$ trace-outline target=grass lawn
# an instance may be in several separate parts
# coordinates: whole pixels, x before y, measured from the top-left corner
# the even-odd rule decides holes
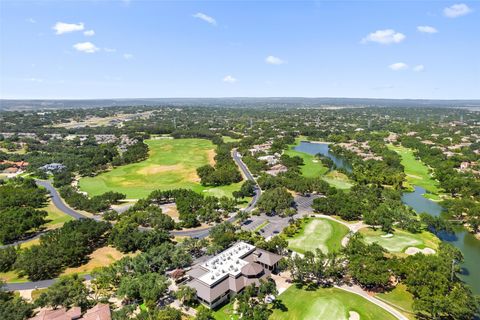
[[[318,248],[325,253],[341,250],[341,240],[347,235],[349,231],[347,227],[337,222],[327,219],[315,218],[313,219],[307,219],[299,232],[294,237],[287,239],[290,249],[300,253],[303,253],[307,251],[311,251],[313,252]]]
[[[47,207],[43,208],[43,210],[47,211],[48,215],[45,220],[49,221],[44,225],[49,229],[51,229],[61,227],[64,223],[69,221],[74,220],[74,218],[66,214],[61,211],[54,205],[52,201],[49,201],[49,203]]]
[[[273,320],[348,320],[350,311],[357,312],[360,316],[360,320],[395,320],[396,318],[391,314],[360,296],[337,288],[322,288],[312,291],[300,289],[293,285],[278,297],[282,302],[287,310],[284,311],[276,309],[269,319]]]
[[[417,185],[423,188],[432,193],[437,194],[441,191],[438,186],[438,182],[431,177],[428,167],[421,161],[416,159],[413,150],[402,146],[396,146],[389,144],[388,148],[398,153],[401,157],[401,163],[404,167],[404,169],[407,179],[408,184],[413,185]]]
[[[376,299],[377,298],[395,307],[400,311],[404,312],[410,318],[414,319],[413,308],[413,295],[406,290],[406,286],[403,284],[398,284],[392,291],[385,293],[380,293],[376,295]]]
[[[420,249],[427,248],[437,249],[440,241],[434,234],[426,231],[416,234],[401,230],[395,230],[392,237],[381,237],[386,234],[380,230],[374,230],[370,228],[364,228],[359,231],[364,237],[364,241],[370,244],[375,242],[389,251],[393,253],[402,253],[409,247],[416,247]]]
[[[294,156],[298,156],[302,158],[305,164],[301,168],[301,172],[303,176],[308,177],[317,177],[324,174],[328,171],[328,168],[324,166],[320,160],[316,159],[314,155],[310,155],[310,154],[294,150],[292,145],[289,149],[284,151],[284,154],[288,155],[292,157]]]
[[[241,183],[212,188],[201,186],[196,172],[197,168],[206,164],[214,164],[215,149],[211,141],[203,139],[156,139],[144,141],[150,146],[149,158],[141,162],[118,167],[94,177],[83,177],[79,182],[80,189],[92,195],[98,195],[108,191],[116,191],[126,194],[127,198],[134,199],[144,198],[157,189],[165,190],[179,188],[188,188],[200,193],[204,191],[216,196],[231,196],[232,192],[239,189]]]
[[[224,142],[225,143],[236,142],[242,140],[240,139],[236,139],[232,138],[229,136],[222,136],[222,138]]]
[[[342,173],[335,170],[334,171],[328,172],[322,179],[328,183],[332,186],[338,189],[348,190],[349,189],[353,186],[353,182],[348,178],[348,176]]]
[[[29,280],[25,277],[21,277],[15,272],[17,271],[11,271],[7,272],[1,272],[0,275],[0,279],[8,283],[17,283],[28,282]]]
[[[219,309],[215,310],[213,314],[215,319],[218,320],[235,320],[239,319],[239,316],[233,313],[233,303],[231,302],[229,303],[224,305]]]

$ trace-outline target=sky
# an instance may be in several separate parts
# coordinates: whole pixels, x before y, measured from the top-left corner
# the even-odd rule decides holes
[[[437,99],[480,99],[480,1],[303,1],[205,1],[105,0],[65,1],[0,0],[0,99],[84,99],[115,98],[218,97],[337,97]]]

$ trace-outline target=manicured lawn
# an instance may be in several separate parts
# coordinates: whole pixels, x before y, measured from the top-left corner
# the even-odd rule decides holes
[[[391,314],[360,296],[337,288],[322,288],[310,291],[300,289],[293,285],[277,298],[285,305],[286,311],[276,309],[269,319],[273,320],[348,320],[350,311],[357,312],[360,316],[360,320],[395,320],[396,318]]]
[[[290,146],[290,149],[284,151],[284,154],[291,156],[298,156],[302,158],[305,164],[301,168],[301,172],[303,176],[308,177],[317,177],[324,174],[328,171],[328,168],[324,166],[320,160],[316,159],[314,155],[312,155],[302,152],[294,150]]]
[[[432,193],[437,194],[441,191],[438,186],[438,182],[433,179],[430,174],[427,166],[421,161],[416,159],[413,150],[402,146],[396,146],[389,144],[388,148],[398,153],[401,157],[401,163],[404,167],[405,174],[407,175],[407,182],[411,185],[417,185],[423,188]]]
[[[347,227],[332,220],[319,218],[312,219],[308,219],[304,224],[301,229],[294,237],[287,239],[289,244],[289,248],[297,252],[302,253],[309,251],[315,252],[318,247],[324,253],[337,251],[341,249],[341,240],[347,235],[349,231]]]
[[[350,189],[353,185],[353,183],[348,177],[348,176],[342,173],[335,170],[334,171],[328,172],[322,179],[328,183],[332,186],[338,189],[342,189],[346,190]]]
[[[47,207],[46,207],[41,210],[44,210],[48,212],[48,216],[46,217],[47,223],[45,226],[50,229],[61,227],[64,223],[73,220],[74,218],[66,214],[61,211],[50,201]]]
[[[406,290],[406,286],[403,284],[398,284],[392,291],[385,293],[380,293],[375,296],[379,299],[382,300],[395,307],[400,311],[402,311],[409,316],[413,316],[413,295]]]
[[[364,228],[359,231],[364,237],[364,241],[370,244],[375,242],[389,251],[393,253],[402,253],[409,247],[416,247],[420,249],[427,248],[427,247],[436,250],[440,241],[434,234],[424,231],[420,233],[416,234],[401,230],[395,230],[392,237],[382,237],[386,234],[380,230],[374,230],[370,228]]]
[[[239,319],[239,316],[233,313],[233,302],[231,302],[214,311],[214,318],[217,320],[235,320]]]
[[[222,136],[222,138],[225,143],[236,142],[242,140],[240,139],[236,139],[232,138],[229,136]]]
[[[165,190],[179,188],[188,188],[200,193],[204,191],[216,196],[231,196],[232,192],[239,189],[241,183],[213,188],[207,188],[200,185],[196,172],[197,168],[206,164],[214,164],[214,146],[209,140],[201,139],[157,139],[144,141],[149,145],[150,151],[149,158],[141,162],[118,167],[94,177],[83,177],[79,182],[80,189],[92,195],[98,195],[108,191],[116,191],[126,194],[127,198],[134,199],[144,198],[157,189]]]

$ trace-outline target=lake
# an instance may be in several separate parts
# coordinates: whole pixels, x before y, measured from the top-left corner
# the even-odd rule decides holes
[[[329,158],[333,161],[337,168],[342,168],[351,173],[352,168],[350,164],[345,160],[341,158],[330,152],[329,145],[328,143],[319,142],[315,142],[301,141],[299,145],[295,146],[293,149],[297,151],[302,152],[313,155],[320,154]]]
[[[480,294],[480,241],[476,239],[474,235],[469,233],[464,227],[460,226],[455,229],[455,234],[441,233],[436,235],[443,241],[448,242],[462,251],[465,261],[461,266],[462,268],[462,272],[460,276],[472,289],[475,294]],[[426,190],[415,185],[415,192],[404,193],[402,197],[402,201],[413,209],[418,213],[425,212],[434,216],[439,216],[444,209],[437,203],[422,196],[426,193]]]

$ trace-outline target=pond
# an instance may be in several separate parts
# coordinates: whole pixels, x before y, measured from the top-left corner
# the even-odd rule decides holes
[[[319,142],[315,142],[301,141],[299,145],[295,146],[293,149],[297,151],[302,152],[313,155],[320,154],[329,158],[333,161],[337,168],[342,168],[350,172],[352,171],[352,167],[350,165],[346,160],[331,153],[329,147],[329,143]]]
[[[480,294],[480,241],[475,238],[472,234],[466,231],[463,227],[460,226],[456,229],[454,234],[440,233],[436,235],[443,241],[448,242],[462,251],[465,261],[461,266],[462,268],[462,272],[460,276],[472,289],[475,294]],[[402,197],[402,201],[413,209],[418,213],[426,212],[427,213],[434,216],[439,216],[444,209],[437,203],[422,196],[428,191],[415,185],[415,192],[404,193]]]

